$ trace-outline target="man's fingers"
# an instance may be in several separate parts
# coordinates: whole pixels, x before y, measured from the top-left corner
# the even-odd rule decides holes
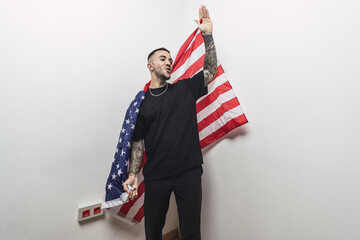
[[[206,8],[203,4],[202,6],[202,17],[205,18],[206,18]]]
[[[137,190],[133,189],[135,190],[131,190],[129,194],[129,199],[132,200],[136,198],[137,198],[138,194]]]
[[[199,7],[199,19],[206,18],[210,18],[210,15],[208,9],[207,10],[206,6],[202,5],[200,9]]]
[[[200,25],[198,20],[195,20],[195,21],[197,24],[199,28],[199,24]]]
[[[205,7],[206,18],[210,18],[210,15],[208,9]]]
[[[126,185],[126,183],[124,183],[123,186],[124,190],[129,194],[129,190]]]

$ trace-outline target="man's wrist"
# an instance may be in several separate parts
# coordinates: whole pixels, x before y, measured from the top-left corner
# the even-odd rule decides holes
[[[133,177],[136,178],[137,176],[137,174],[135,173],[130,172],[129,175],[129,177]]]
[[[212,35],[212,32],[202,32],[202,35],[205,36]]]

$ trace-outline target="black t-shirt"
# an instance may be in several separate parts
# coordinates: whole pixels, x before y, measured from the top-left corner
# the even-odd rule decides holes
[[[150,181],[174,176],[184,171],[200,165],[203,163],[199,139],[196,112],[196,100],[207,93],[207,87],[204,86],[204,78],[203,71],[201,71],[189,79],[180,80],[174,84],[168,84],[168,89],[164,92],[167,86],[150,90],[155,95],[163,93],[161,96],[152,96],[149,89],[141,105],[133,136],[133,142],[144,138],[147,161],[144,166],[143,171],[145,181]]]

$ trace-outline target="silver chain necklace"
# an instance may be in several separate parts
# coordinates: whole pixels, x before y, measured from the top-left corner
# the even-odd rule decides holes
[[[167,83],[166,88],[162,93],[158,94],[154,94],[152,93],[150,88],[149,87],[149,91],[151,95],[156,97],[161,95],[165,93],[166,92],[168,88],[168,84]]]

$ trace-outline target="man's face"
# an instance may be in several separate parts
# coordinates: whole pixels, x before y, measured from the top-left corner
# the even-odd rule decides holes
[[[167,80],[169,80],[171,76],[172,67],[173,61],[170,54],[166,51],[162,50],[158,50],[160,51],[155,52],[151,58],[149,62],[152,65],[154,73],[160,78]]]

